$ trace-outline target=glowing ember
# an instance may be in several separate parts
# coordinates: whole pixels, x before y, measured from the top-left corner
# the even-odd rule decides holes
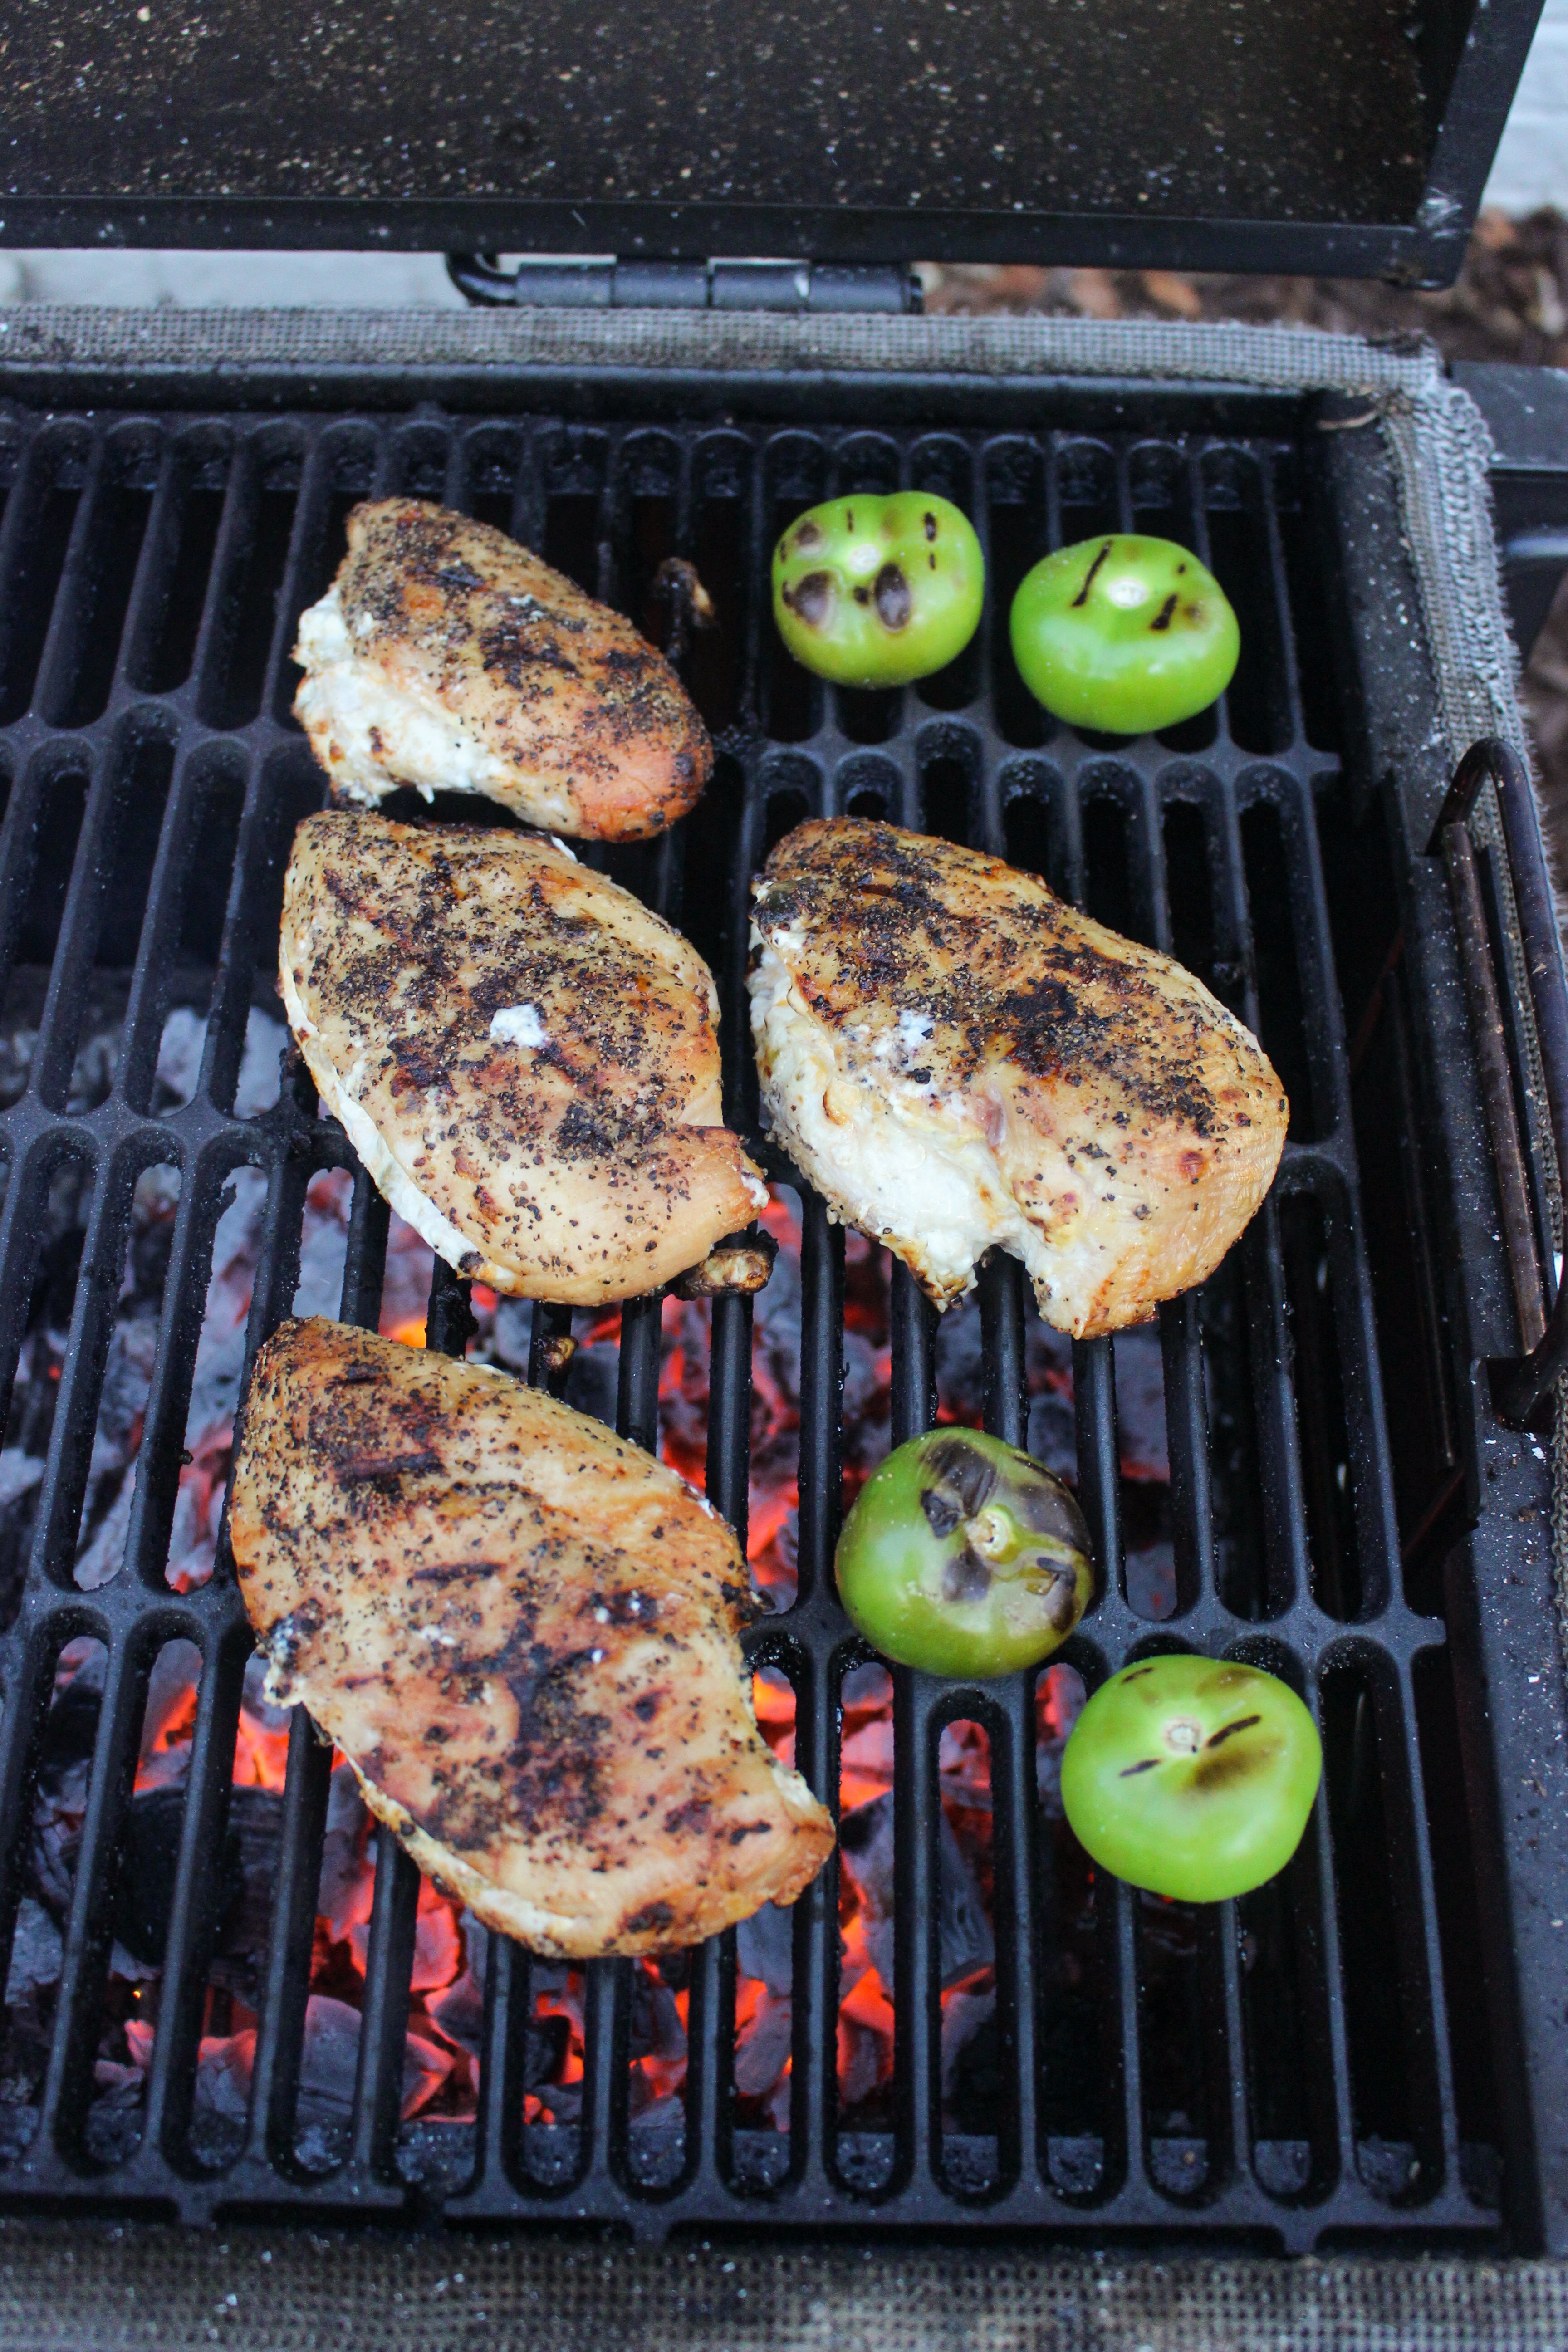
[[[549,2126],[566,2126],[579,2120],[584,2066],[584,1981],[582,1972],[559,1963],[535,1963],[531,1972],[534,1998],[528,2042],[527,2075],[531,2086],[525,2093],[525,2121]]]
[[[427,1318],[424,1315],[396,1322],[384,1330],[384,1336],[415,1349],[423,1349],[426,1344]]]
[[[131,1803],[133,1901],[117,1909],[89,2137],[107,2158],[132,2144],[157,2030],[163,1947],[199,1696],[195,1650],[172,1643],[153,1664]],[[891,1679],[879,1665],[858,1665],[845,1677],[841,1748],[839,2111],[852,2133],[887,2129],[894,2059],[892,1792],[896,1768]],[[271,1916],[289,1738],[289,1716],[267,1706],[253,1661],[236,1732],[222,1913],[205,1998],[195,2105],[202,2127],[238,2129],[246,2114]],[[0,2144],[24,2146],[47,2058],[102,1682],[102,1649],[88,1641],[63,1651],[48,1719],[8,1990],[16,2080],[0,2085]],[[994,2134],[988,2084],[995,2008],[990,1750],[983,1726],[958,1721],[942,1733],[939,1914],[943,2122],[950,2132]],[[252,1298],[267,1227],[267,1179],[246,1165],[228,1177],[213,1245],[167,1556],[169,1582],[185,1591],[211,1576],[219,1536]],[[348,1765],[338,1757],[331,1769],[300,2078],[300,2147],[309,2163],[331,2161],[350,2114],[370,1938],[378,1835]],[[108,1581],[122,1566],[181,1180],[173,1166],[147,1170],[137,1185],[75,1560],[84,1590]],[[801,1423],[801,1207],[794,1190],[775,1185],[762,1218],[779,1248],[773,1279],[753,1302],[747,1552],[757,1588],[782,1612],[795,1597]],[[426,2125],[467,2123],[475,2115],[488,1937],[461,1907],[424,1881],[419,1890],[402,2110]],[[48,1277],[24,1346],[0,1465],[0,1538],[22,1558],[47,1452],[88,1196],[78,1171],[50,1193],[50,1244],[70,1279]],[[1174,1597],[1159,1338],[1152,1326],[1114,1342],[1130,1596],[1146,1616],[1167,1614]],[[793,2021],[793,1919],[771,1906],[736,1930],[734,2074],[737,2123],[750,2131],[788,2132]],[[889,1444],[890,1264],[884,1250],[845,1235],[843,1507]],[[688,2058],[689,1959],[677,1953],[629,1970],[628,2111],[647,2147],[677,2147]],[[524,2073],[525,2121],[544,2132],[577,2127],[584,2076],[584,1971],[533,1960]],[[660,1307],[659,1452],[697,1489],[705,1486],[712,1306],[668,1297]],[[295,1313],[338,1313],[356,1178],[340,1168],[313,1174],[304,1195]],[[1026,1321],[1030,1451],[1069,1478],[1074,1473],[1072,1349],[1030,1313]],[[936,1346],[940,1420],[975,1425],[984,1408],[984,1355],[979,1304],[971,1297],[942,1318]],[[417,1234],[391,1218],[379,1328],[405,1345],[424,1345],[433,1259]],[[1043,1817],[1069,1846],[1058,1796],[1060,1751],[1084,1698],[1077,1674],[1057,1666],[1037,1685],[1037,1767]],[[616,1308],[576,1315],[567,1401],[613,1423],[621,1318]],[[531,1308],[475,1285],[471,1359],[526,1370]],[[1092,1873],[1059,1853],[1064,1969],[1092,1970]],[[276,1097],[280,1026],[253,1012],[237,1108],[247,1118]],[[763,1666],[752,1685],[759,1726],[782,1761],[795,1760],[795,1696],[780,1668]],[[205,1034],[195,1015],[172,1016],[160,1071],[166,1101],[189,1099]]]
[[[738,2122],[744,2128],[788,2132],[793,2023],[793,1926],[791,1914],[770,1904],[737,1929],[736,1956],[734,2075]],[[764,1666],[752,1676],[753,1704],[762,1733],[780,1762],[793,1766],[795,1760],[796,1699],[793,1686],[778,1667]]]
[[[889,1807],[894,1759],[893,1695],[890,1675],[879,1664],[857,1666],[846,1677],[841,1690],[839,1932],[840,1936],[837,2073],[840,2115],[865,2128],[891,2121],[879,2095],[893,2074],[895,2019],[892,2000],[892,1825]]]

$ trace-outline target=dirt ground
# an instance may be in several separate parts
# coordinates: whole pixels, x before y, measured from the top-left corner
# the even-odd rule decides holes
[[[1372,281],[1010,267],[921,266],[928,310],[949,312],[1041,311],[1067,315],[1285,322],[1381,337],[1416,330],[1429,336],[1448,359],[1503,361],[1568,368],[1568,221],[1553,210],[1518,219],[1492,211],[1480,215],[1461,276],[1453,288],[1438,293],[1413,293]],[[1559,877],[1568,877],[1568,586],[1567,583],[1525,670],[1524,698],[1540,760],[1547,825]]]

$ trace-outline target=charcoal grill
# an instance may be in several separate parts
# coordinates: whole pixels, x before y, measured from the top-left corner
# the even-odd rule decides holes
[[[12,1545],[1,1643],[0,1833],[6,1937],[30,1890],[32,1807],[61,1752],[60,1650],[90,1635],[106,1648],[78,1850],[58,1911],[58,1986],[38,2068],[2,2054],[0,2207],[205,2219],[286,2214],[689,2231],[1016,2232],[1313,2246],[1562,2242],[1568,2085],[1557,2033],[1566,1855],[1549,1819],[1563,1708],[1543,1442],[1499,1420],[1483,1366],[1521,1353],[1443,862],[1425,855],[1444,766],[1390,475],[1363,406],[1294,393],[1115,382],[738,378],[660,395],[647,378],[512,379],[443,409],[388,374],[312,397],[307,380],[166,398],[47,360],[49,395],[0,407],[0,885],[8,1033],[37,1030],[3,1117],[0,1402],[42,1463]],[[1103,1595],[1064,1655],[1089,1686],[1133,1655],[1173,1646],[1247,1657],[1287,1675],[1315,1706],[1328,1753],[1324,1790],[1300,1854],[1273,1888],[1198,1914],[1089,1877],[1038,1793],[1034,1678],[973,1687],[896,1674],[894,2070],[874,2116],[839,2114],[837,1862],[794,1909],[788,2129],[762,2130],[735,2093],[735,1936],[690,1956],[679,2127],[653,2147],[631,2127],[632,1964],[586,1968],[580,2120],[542,2126],[526,2105],[533,1963],[491,1942],[474,2117],[438,2133],[400,2121],[420,1880],[390,1838],[377,1848],[352,2107],[329,2146],[304,2144],[297,2110],[331,1759],[300,1712],[289,1730],[248,2100],[221,2131],[193,2100],[221,1919],[248,1633],[225,1548],[205,1585],[167,1582],[191,1384],[226,1185],[250,1167],[266,1186],[245,1361],[295,1298],[307,1189],[321,1170],[353,1171],[339,1311],[377,1321],[388,1215],[296,1066],[270,1109],[236,1111],[250,1010],[271,1008],[280,882],[293,826],[323,789],[289,709],[295,619],[331,575],[355,499],[430,495],[500,522],[650,627],[663,559],[695,561],[721,619],[684,657],[721,757],[704,803],[659,844],[601,853],[605,867],[688,931],[719,977],[728,1115],[775,1181],[798,1182],[760,1130],[744,1014],[747,884],[773,841],[808,813],[874,814],[1002,854],[1198,971],[1262,1037],[1291,1095],[1291,1130],[1275,1192],[1217,1277],[1161,1312],[1172,1589],[1158,1609],[1125,1565],[1114,1342],[1071,1350],[1077,1476],[1101,1569]],[[1170,530],[1214,568],[1244,616],[1242,667],[1218,710],[1165,739],[1113,744],[1051,726],[1019,691],[997,618],[1037,553],[1095,530]],[[958,499],[984,541],[994,591],[973,647],[924,688],[877,696],[825,690],[784,661],[767,619],[767,557],[780,516],[821,495],[909,482]],[[842,1682],[863,1664],[830,1580],[840,1500],[845,1243],[808,1192],[802,1206],[798,1598],[747,1638],[795,1687],[799,1764],[819,1791],[838,1789]],[[108,2124],[100,2088],[106,1991],[132,1895],[127,1827],[149,1676],[171,1642],[195,1643],[203,1669],[173,1856],[150,2062]],[[982,2092],[955,2127],[942,2096],[939,1740],[960,1719],[989,1736],[996,2020]],[[181,1179],[119,1571],[89,1592],[73,1580],[138,1177],[153,1167]],[[712,1307],[705,1481],[745,1536],[752,1301],[731,1296]],[[981,1283],[985,1425],[1022,1439],[1030,1305],[1013,1263],[991,1259]],[[899,1268],[890,1287],[890,1435],[932,1422],[942,1350],[932,1317]],[[660,1305],[623,1310],[615,1412],[624,1434],[658,1444]],[[1531,1122],[1528,1034],[1504,982],[1530,1219],[1548,1265],[1552,1213]],[[167,1108],[155,1074],[172,1004],[207,1016],[195,1092]],[[426,1343],[460,1354],[475,1327],[466,1286],[436,1268]],[[1509,883],[1489,836],[1475,852],[1487,927],[1506,975]],[[51,1397],[12,1385],[28,1332],[61,1335]],[[94,1077],[80,1050],[110,1006],[115,1060]],[[547,1306],[532,1313],[532,1378],[567,1321]]]

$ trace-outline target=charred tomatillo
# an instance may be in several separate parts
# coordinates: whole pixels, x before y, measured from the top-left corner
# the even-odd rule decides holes
[[[773,610],[780,634],[790,652],[806,667],[837,684],[855,687],[889,687],[921,678],[942,668],[965,647],[978,625],[984,598],[984,562],[976,533],[961,509],[939,496],[912,492],[845,497],[815,507],[791,523],[775,547],[773,567]]]
[[[1026,687],[1048,710],[1072,726],[1131,735],[1170,727],[1208,707],[1229,683],[1237,666],[1240,638],[1236,615],[1217,582],[1186,548],[1160,538],[1109,533],[1058,551],[1035,566],[1022,582],[1012,606],[1010,630],[1015,660]]]
[[[867,1481],[843,1528],[835,1560],[840,1597],[852,1622],[884,1655],[896,1662],[942,1675],[994,1676],[1036,1664],[1058,1647],[1077,1625],[1093,1592],[1093,1570],[1088,1529],[1069,1489],[1028,1455],[987,1433],[945,1427],[908,1442],[888,1456]]]
[[[1284,1681],[1251,1665],[1184,1654],[1145,1660],[1124,1669],[1096,1691],[1079,1716],[1062,1757],[1060,1788],[1068,1822],[1094,1863],[1137,1887],[1187,1903],[1216,1901],[1244,1894],[1272,1877],[1289,1861],[1303,1835],[1321,1775],[1321,1748],[1317,1728],[1306,1706]]]

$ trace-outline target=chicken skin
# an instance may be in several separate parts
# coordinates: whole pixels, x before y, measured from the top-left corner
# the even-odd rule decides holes
[[[1081,1339],[1147,1320],[1158,1304],[1205,1278],[1247,1224],[1271,1183],[1284,1142],[1289,1108],[1276,1075],[1253,1036],[1197,981],[1166,956],[1114,934],[1057,898],[1043,882],[993,857],[883,824],[843,819],[804,823],[777,845],[755,890],[750,990],[763,1102],[773,1129],[837,1219],[885,1242],[942,1307],[973,1286],[977,1259],[994,1244],[1024,1260],[1045,1320]]]
[[[759,1736],[737,1634],[752,1612],[745,1564],[731,1528],[674,1472],[582,1414],[494,1370],[464,1365],[323,1319],[285,1323],[257,1359],[235,1478],[229,1528],[245,1604],[268,1664],[268,1701],[305,1706],[351,1761],[371,1811],[400,1837],[417,1865],[496,1931],[556,1958],[633,1955],[700,1942],[773,1901],[790,1903],[816,1875],[835,1841],[831,1816]]]
[[[630,625],[498,530],[426,502],[403,499],[357,506],[347,520],[348,552],[327,595],[302,614],[294,657],[306,672],[293,708],[338,797],[371,803],[400,785],[484,793],[540,827],[592,838],[637,839],[661,833],[693,805],[711,773],[712,748],[672,668]]]
[[[722,1117],[716,992],[705,963],[670,927],[555,843],[521,834],[399,824],[366,811],[320,812],[299,826],[285,883],[279,968],[288,1021],[320,1093],[387,1201],[455,1269],[508,1294],[589,1306],[648,1291],[705,1259],[716,1241],[747,1225],[768,1196]]]

